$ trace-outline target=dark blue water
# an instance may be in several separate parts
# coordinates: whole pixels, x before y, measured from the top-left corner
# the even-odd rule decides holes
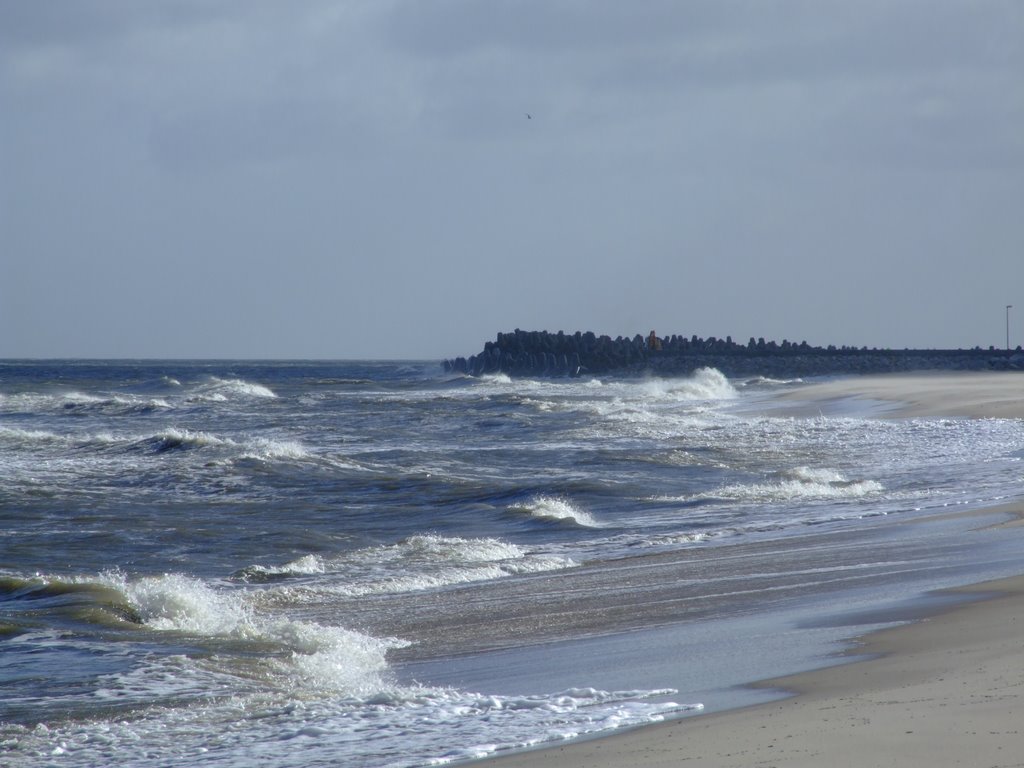
[[[529,380],[450,378],[434,363],[324,362],[38,362],[0,361],[0,742],[12,765],[167,765],[171,763],[408,766],[463,759],[512,747],[684,714],[698,702],[720,708],[735,684],[809,664],[837,634],[805,632],[800,642],[736,643],[743,665],[711,651],[726,637],[778,634],[840,600],[851,610],[898,602],[929,589],[1014,570],[1014,550],[991,535],[972,536],[964,523],[905,524],[941,512],[981,506],[1020,495],[1024,428],[1016,420],[883,420],[866,413],[836,411],[806,419],[776,414],[772,398],[801,382],[729,381],[713,370],[684,379]],[[649,660],[701,653],[701,672]],[[621,651],[622,637],[648,650],[646,660]]]

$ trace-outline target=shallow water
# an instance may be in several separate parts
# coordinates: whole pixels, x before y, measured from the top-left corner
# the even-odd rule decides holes
[[[876,419],[865,404],[842,404],[808,419],[779,415],[772,398],[801,382],[726,379],[714,370],[675,380],[530,380],[449,378],[430,363],[9,362],[0,363],[0,685],[0,739],[13,765],[91,765],[112,761],[148,767],[173,763],[404,766],[435,764],[666,717],[745,701],[738,684],[819,664],[851,630],[818,619],[905,604],[927,590],[1015,571],[1019,541],[961,520],[907,525],[917,518],[1021,496],[1024,425],[1018,420]]]

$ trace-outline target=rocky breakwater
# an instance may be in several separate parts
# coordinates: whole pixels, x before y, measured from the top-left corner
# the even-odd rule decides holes
[[[819,347],[784,340],[780,343],[751,338],[746,344],[735,343],[730,336],[725,339],[657,335],[653,330],[647,336],[619,337],[599,336],[591,332],[516,331],[497,334],[496,340],[487,342],[480,353],[443,361],[445,371],[475,376],[502,373],[512,376],[555,377],[607,374],[626,375],[683,375],[704,367],[714,367],[729,376],[755,376],[780,377],[932,370],[1024,370],[1024,353],[1019,347],[1012,353],[994,348],[961,350],[874,349],[836,346]]]

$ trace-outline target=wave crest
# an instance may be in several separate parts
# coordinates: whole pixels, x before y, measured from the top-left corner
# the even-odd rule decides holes
[[[178,450],[216,446],[234,445],[234,441],[224,438],[220,438],[205,432],[174,428],[169,428],[141,442],[150,445],[155,452],[160,453]]]
[[[240,379],[223,379],[216,377],[211,377],[209,381],[197,389],[195,393],[190,399],[202,401],[222,402],[236,398],[255,398],[274,399],[278,397],[272,390],[265,386]]]
[[[836,470],[825,468],[812,468],[803,466],[781,472],[768,482],[745,485],[731,485],[723,487],[709,494],[703,494],[696,498],[722,498],[744,501],[774,501],[858,498],[883,491],[883,486],[875,480],[850,480]]]
[[[381,675],[388,667],[385,655],[390,648],[404,647],[407,643],[396,638],[377,638],[341,627],[263,616],[253,609],[246,591],[216,589],[199,579],[179,574],[167,574],[130,580],[119,574],[108,574],[103,577],[105,584],[124,593],[144,625],[154,630],[180,632],[198,636],[252,642],[259,648],[269,644],[289,653],[285,655],[263,652],[258,655],[265,663],[265,673],[280,684],[295,686],[297,681],[321,691],[336,691],[352,696],[365,696],[388,688]]]
[[[278,596],[288,600],[313,601],[326,594],[353,597],[375,594],[393,594],[443,588],[460,584],[492,580],[527,573],[534,573],[574,567],[577,563],[568,557],[532,552],[517,545],[491,538],[471,539],[430,535],[416,535],[395,544],[363,548],[331,558],[307,555],[282,566],[252,565],[235,573],[234,578],[253,583],[315,577],[314,582],[306,581],[300,586],[283,586]]]
[[[602,525],[589,513],[580,509],[565,498],[541,495],[533,498],[527,502],[512,505],[508,509],[515,513],[527,515],[531,518],[542,521],[559,523],[588,528],[598,528]]]
[[[697,370],[690,376],[685,378],[655,378],[645,379],[638,385],[647,396],[663,399],[692,400],[730,400],[738,397],[737,391],[722,372],[714,368],[705,367]]]
[[[310,458],[312,453],[297,441],[258,437],[248,437],[240,442],[231,438],[214,435],[206,432],[174,427],[170,427],[149,437],[134,441],[136,445],[146,446],[156,453],[162,453],[207,448],[216,448],[229,449],[237,458],[263,460],[285,459],[300,460]],[[113,439],[108,436],[94,436],[91,440],[108,443]]]

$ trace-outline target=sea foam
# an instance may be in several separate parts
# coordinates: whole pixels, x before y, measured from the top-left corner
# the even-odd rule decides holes
[[[415,535],[395,544],[369,547],[331,557],[307,555],[280,566],[252,565],[237,572],[233,578],[253,583],[276,581],[316,575],[315,583],[304,582],[300,585],[286,585],[278,588],[278,594],[285,600],[298,602],[318,600],[326,594],[353,597],[376,594],[393,594],[441,588],[461,584],[504,578],[517,574],[536,573],[573,567],[578,564],[569,557],[532,551],[514,544],[491,538],[472,539],[431,535]]]
[[[577,507],[569,500],[564,498],[541,495],[535,497],[524,503],[510,505],[509,510],[518,514],[525,514],[534,519],[549,522],[554,522],[590,528],[598,528],[602,525],[589,513]]]
[[[636,386],[644,396],[663,399],[686,400],[732,400],[739,396],[737,391],[722,372],[713,368],[700,368],[689,377],[677,379],[652,378],[643,380]]]
[[[224,379],[216,377],[211,377],[208,382],[198,387],[189,399],[201,401],[222,402],[237,398],[255,398],[276,399],[277,395],[272,390],[265,386],[240,379]]]
[[[604,691],[593,688],[576,688],[548,694],[504,696],[437,687],[396,684],[389,673],[387,651],[405,644],[396,638],[376,638],[344,628],[263,615],[248,603],[247,590],[223,589],[180,573],[131,579],[117,572],[100,578],[108,587],[122,591],[150,630],[252,644],[248,654],[154,657],[143,667],[106,677],[96,694],[109,701],[171,695],[184,706],[163,710],[151,721],[145,714],[129,723],[102,725],[100,730],[55,728],[21,735],[20,750],[59,749],[75,767],[115,753],[129,754],[151,742],[160,744],[161,760],[172,754],[195,756],[205,750],[237,749],[236,739],[255,740],[264,756],[277,759],[308,742],[285,746],[297,737],[316,740],[329,735],[352,760],[352,743],[370,728],[375,736],[366,746],[377,764],[399,759],[410,733],[417,733],[428,764],[440,765],[475,755],[658,721],[669,715],[700,709],[700,704],[681,705],[663,699],[675,690]],[[432,747],[422,726],[428,722],[441,729]],[[453,542],[437,540],[419,543],[432,550],[450,548]],[[264,723],[270,739],[258,738]],[[222,735],[210,740],[210,726]]]
[[[734,484],[722,487],[708,494],[702,494],[695,498],[722,498],[743,501],[777,501],[827,499],[837,500],[859,498],[881,492],[884,488],[879,482],[867,479],[851,480],[834,469],[801,466],[778,473],[766,482],[749,484]]]
[[[318,690],[330,690],[353,696],[370,695],[388,687],[379,675],[387,669],[386,652],[391,648],[404,647],[407,643],[396,638],[377,638],[345,628],[263,615],[254,608],[247,590],[217,589],[198,579],[180,574],[130,579],[116,573],[103,575],[102,582],[121,591],[136,611],[141,623],[153,630],[184,633],[203,637],[247,641],[266,648],[263,673],[275,679],[279,685],[295,685],[298,676],[303,686],[315,685]],[[283,657],[275,648],[288,652]]]

